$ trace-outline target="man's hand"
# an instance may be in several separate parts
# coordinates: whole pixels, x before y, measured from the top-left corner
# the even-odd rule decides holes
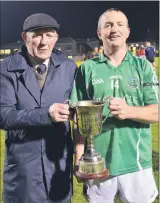
[[[79,165],[75,164],[74,166],[74,170],[73,171],[74,175],[76,178],[78,183],[86,182],[84,181],[86,180],[79,177],[77,172],[79,169]]]
[[[56,103],[54,104],[51,106],[50,105],[49,112],[50,116],[53,120],[55,122],[61,122],[68,121],[69,119],[69,105],[67,104]]]
[[[111,96],[109,106],[108,108],[110,109],[110,113],[115,117],[120,120],[123,120],[129,118],[127,117],[130,113],[131,107],[129,106],[128,105],[125,101],[124,99],[115,97],[116,98],[112,97]]]

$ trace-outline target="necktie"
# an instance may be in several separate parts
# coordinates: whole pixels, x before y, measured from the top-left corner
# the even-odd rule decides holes
[[[37,67],[37,72],[41,75],[43,75],[46,71],[46,65],[44,64],[42,64]]]
[[[37,72],[35,72],[38,84],[40,88],[41,89],[42,89],[46,78],[47,70],[46,72],[47,68],[45,64],[42,64],[37,67]]]

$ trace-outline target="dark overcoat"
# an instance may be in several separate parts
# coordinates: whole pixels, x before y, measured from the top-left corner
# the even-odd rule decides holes
[[[6,150],[4,172],[4,180],[3,185],[4,189],[3,194],[4,203],[43,203],[58,202],[64,200],[70,199],[72,194],[72,177],[71,173],[72,169],[72,163],[73,147],[70,133],[69,122],[52,123],[48,115],[48,108],[54,103],[64,103],[69,97],[72,87],[76,70],[76,64],[71,60],[66,57],[60,52],[56,50],[53,50],[50,60],[48,73],[46,79],[43,89],[40,92],[34,71],[27,58],[26,48],[22,47],[21,51],[14,53],[2,61],[0,65],[0,128],[6,130],[6,140],[5,138]]]

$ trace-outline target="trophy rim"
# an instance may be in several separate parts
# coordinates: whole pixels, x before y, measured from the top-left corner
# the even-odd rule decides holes
[[[103,106],[107,103],[105,101],[101,101],[91,100],[80,100],[82,101],[78,101],[71,104],[71,106],[76,107],[90,107],[99,106]]]

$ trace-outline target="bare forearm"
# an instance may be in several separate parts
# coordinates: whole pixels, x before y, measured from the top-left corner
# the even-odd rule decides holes
[[[158,105],[156,104],[154,104],[152,105],[145,106],[141,107],[136,107],[132,106],[128,107],[130,108],[129,112],[127,116],[127,118],[135,121],[148,124],[149,123],[159,122],[158,121]]]

